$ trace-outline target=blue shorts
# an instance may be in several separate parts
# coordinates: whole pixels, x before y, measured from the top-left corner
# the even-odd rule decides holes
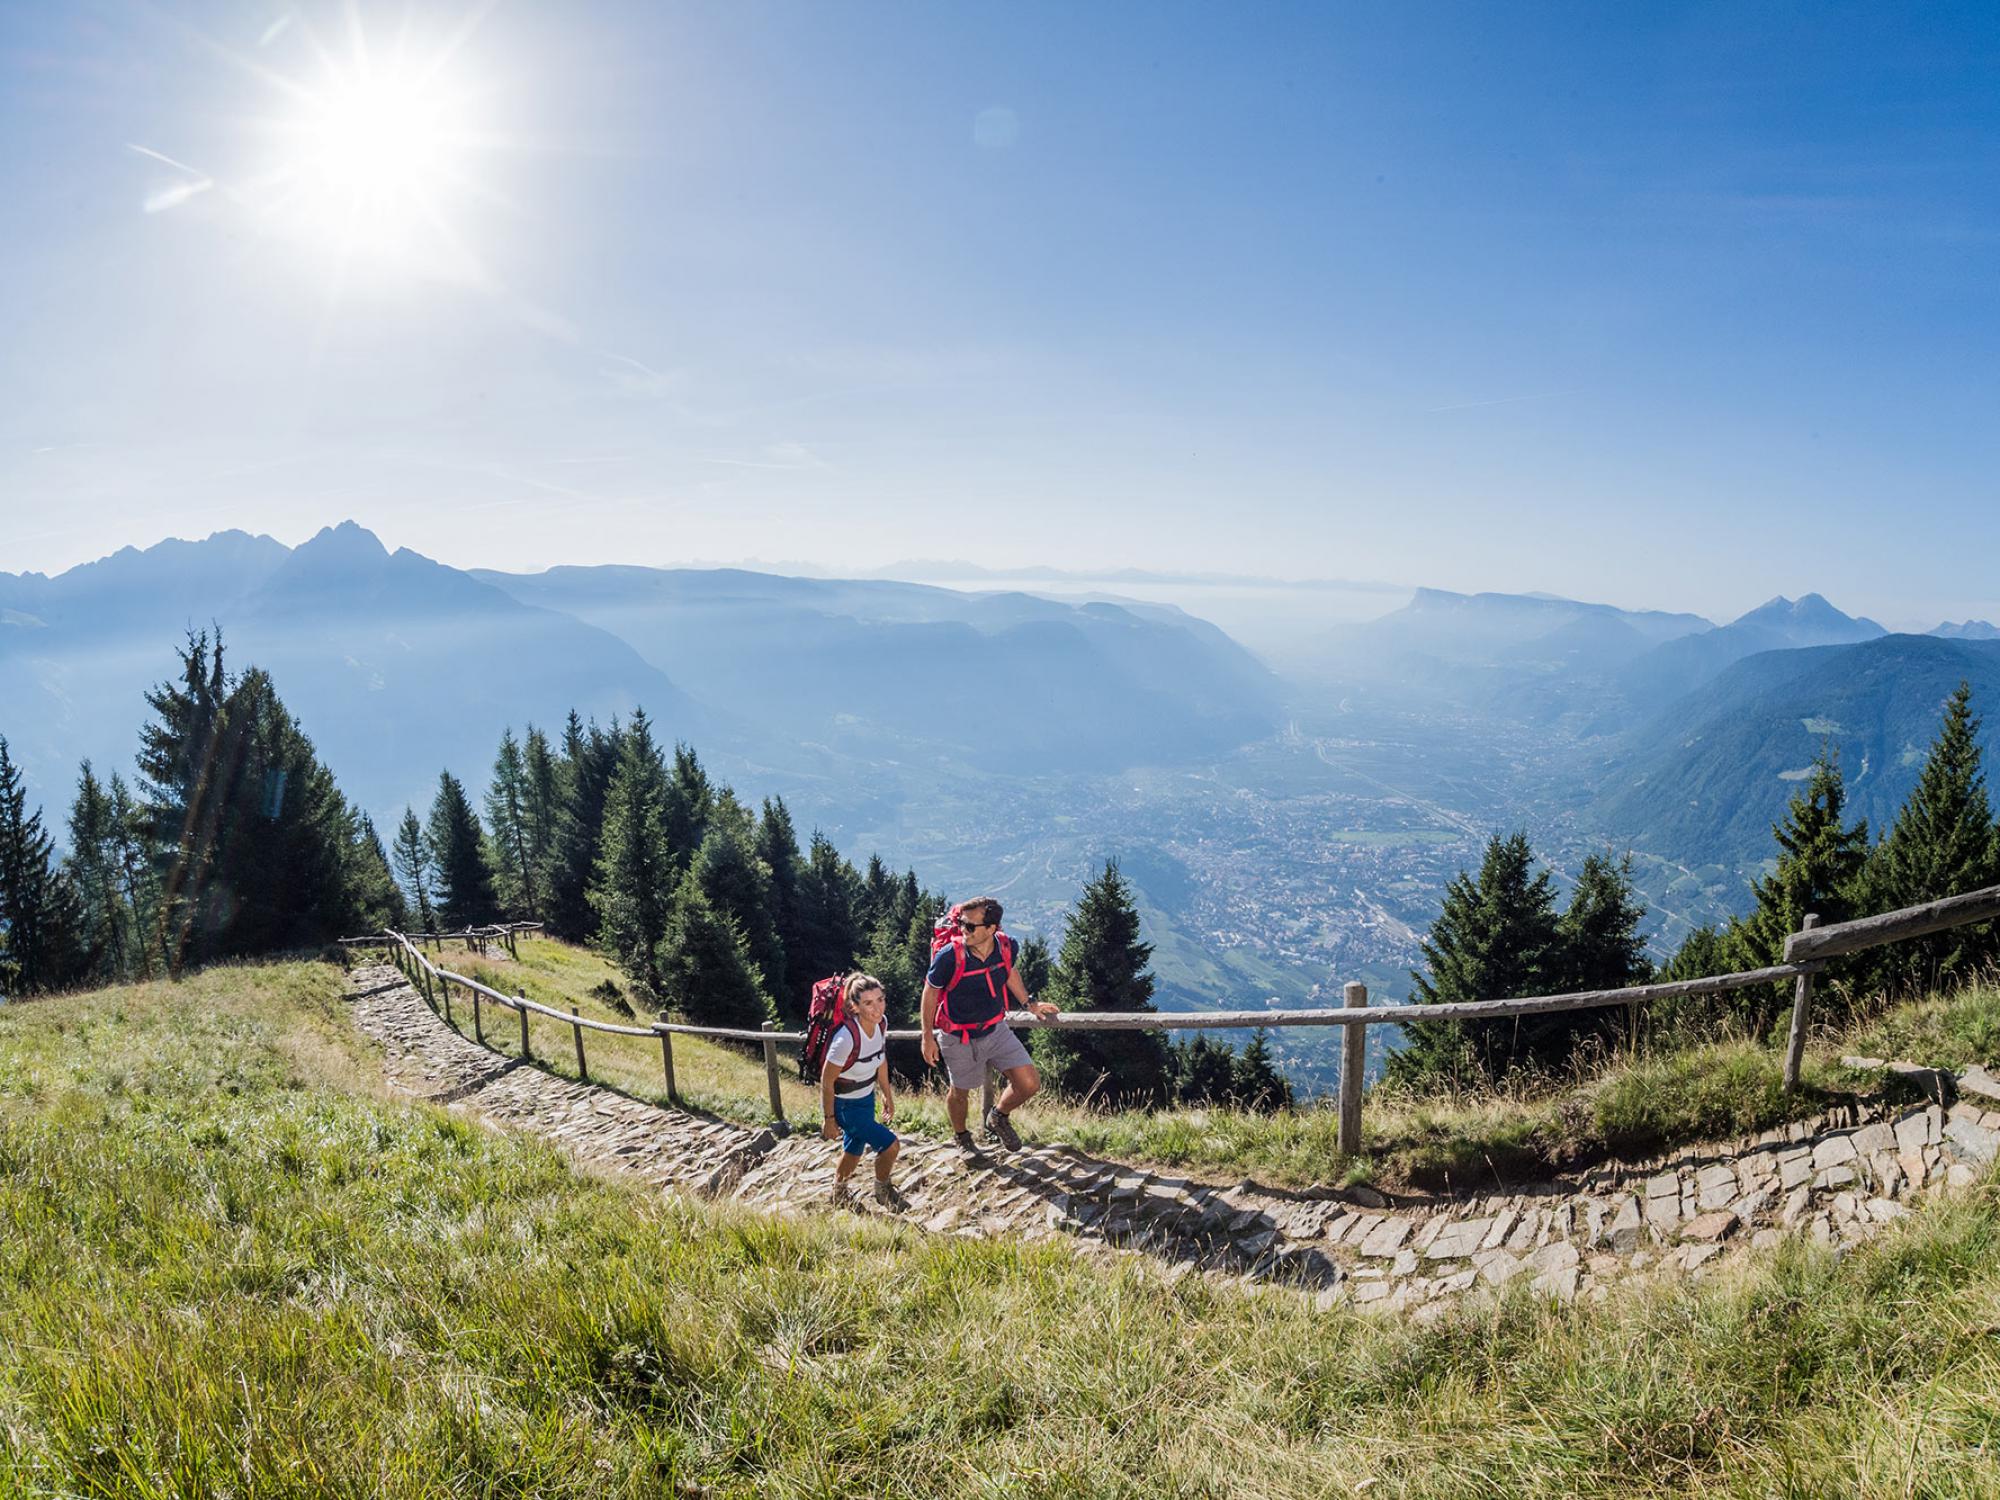
[[[895,1144],[898,1138],[894,1132],[875,1118],[875,1095],[872,1091],[866,1096],[850,1100],[837,1098],[834,1102],[835,1121],[842,1131],[842,1152],[847,1155],[860,1156],[871,1148],[880,1152]]]

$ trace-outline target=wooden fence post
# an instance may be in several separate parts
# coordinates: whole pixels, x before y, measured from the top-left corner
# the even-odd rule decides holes
[[[1787,1093],[1795,1092],[1799,1087],[1813,985],[1813,976],[1809,973],[1796,976],[1794,1000],[1783,1070],[1783,1090]],[[1801,931],[1811,931],[1819,925],[1820,918],[1817,914],[1809,913],[1803,917]]]
[[[1362,1097],[1366,1044],[1366,1028],[1359,1024],[1349,1024],[1344,1027],[1341,1058],[1339,1096],[1338,1151],[1345,1156],[1358,1155],[1361,1149],[1362,1131]],[[1349,1008],[1364,1008],[1368,1002],[1367,987],[1359,982],[1348,982],[1344,987],[1344,1005]]]
[[[573,1021],[573,1027],[579,1079],[588,1082],[583,1035],[583,1029],[579,1022]],[[576,1017],[579,1013],[577,1007],[572,1005],[572,1015]]]
[[[517,1007],[520,1019],[521,1041],[521,1056],[524,1061],[531,1058],[529,1039],[529,1013],[525,1006]]]
[[[483,1032],[482,995],[476,989],[473,993],[475,1040],[483,1046]]]
[[[785,1124],[785,1119],[780,1082],[776,1041],[768,1034],[763,1041],[763,1048],[771,1112],[774,1119],[780,1125]],[[777,1031],[777,1022],[767,1021],[761,1027],[766,1034]]]
[[[456,1025],[453,1018],[449,983],[442,985],[443,991],[444,1016],[448,1024]]]
[[[668,1099],[675,1104],[679,1103],[673,1060],[671,1032],[661,1031],[660,1036],[662,1048],[663,1064]]]

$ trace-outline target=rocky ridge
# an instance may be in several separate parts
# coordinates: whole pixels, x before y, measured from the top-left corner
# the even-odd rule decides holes
[[[1692,1147],[1645,1166],[1608,1165],[1570,1181],[1468,1199],[1393,1202],[1367,1189],[1290,1191],[1249,1182],[1218,1184],[1093,1158],[1068,1146],[1036,1145],[967,1162],[951,1145],[907,1135],[897,1179],[910,1205],[903,1220],[934,1234],[1067,1241],[1086,1254],[1142,1253],[1160,1262],[1169,1280],[1194,1272],[1298,1289],[1321,1305],[1418,1312],[1525,1277],[1536,1292],[1559,1300],[1603,1297],[1615,1280],[1636,1274],[1705,1274],[1732,1250],[1765,1248],[1794,1233],[1834,1247],[1863,1241],[1904,1214],[1913,1195],[1969,1185],[2000,1146],[2000,1083],[1977,1070],[1959,1078],[1911,1069],[1933,1084],[1934,1102],[1870,1114],[1846,1108],[1730,1145]],[[373,964],[354,969],[349,992],[359,1028],[385,1046],[392,1079],[404,1092],[553,1140],[583,1164],[634,1176],[663,1189],[698,1193],[788,1214],[826,1210],[834,1159],[828,1143],[647,1103],[602,1087],[569,1081],[478,1046],[445,1023],[393,965]]]

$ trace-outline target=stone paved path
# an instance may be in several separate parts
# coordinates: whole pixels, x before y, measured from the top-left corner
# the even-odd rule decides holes
[[[1845,1111],[1728,1145],[1691,1148],[1642,1167],[1610,1165],[1568,1182],[1473,1199],[1390,1202],[1369,1190],[1293,1192],[1256,1185],[1210,1183],[1092,1158],[1069,1147],[1042,1145],[968,1164],[952,1146],[908,1135],[896,1177],[910,1203],[906,1219],[934,1234],[1067,1240],[1083,1253],[1144,1253],[1163,1261],[1172,1277],[1194,1272],[1294,1286],[1319,1301],[1398,1311],[1445,1306],[1452,1298],[1527,1277],[1536,1291],[1557,1299],[1604,1296],[1611,1281],[1632,1274],[1703,1274],[1732,1249],[1765,1247],[1794,1232],[1831,1245],[1858,1242],[1903,1214],[1912,1194],[1969,1184],[2000,1143],[2000,1098],[1967,1097],[1861,1119]],[[782,1213],[824,1211],[833,1173],[831,1144],[655,1105],[546,1073],[480,1047],[445,1024],[391,964],[352,970],[349,993],[359,1027],[386,1047],[392,1080],[409,1093],[554,1140],[584,1163],[633,1175],[661,1188],[735,1200]]]

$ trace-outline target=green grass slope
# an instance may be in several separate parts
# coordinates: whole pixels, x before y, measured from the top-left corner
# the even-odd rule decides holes
[[[348,1033],[334,970],[297,965],[213,971],[188,981],[0,1008],[0,1495],[128,1496],[1187,1495],[2000,1495],[2000,1208],[1991,1185],[1931,1209],[1842,1261],[1795,1246],[1726,1282],[1641,1288],[1595,1308],[1555,1309],[1521,1296],[1422,1325],[1319,1313],[1282,1290],[1258,1295],[1041,1249],[933,1237],[836,1218],[788,1222],[653,1196],[571,1172],[551,1149],[381,1095],[376,1060]]]

